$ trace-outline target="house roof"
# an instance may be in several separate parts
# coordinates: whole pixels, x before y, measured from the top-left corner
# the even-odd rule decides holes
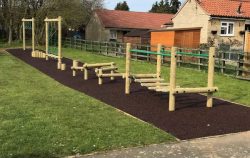
[[[141,12],[121,11],[114,10],[98,9],[100,10],[96,10],[96,13],[104,26],[104,27],[109,28],[114,28],[133,29],[158,29],[162,27],[160,26],[171,21],[173,14],[167,14],[151,13]]]
[[[242,18],[250,18],[250,0],[197,0],[200,5],[206,12],[212,16],[233,17]],[[240,4],[241,6],[240,12],[239,10]]]

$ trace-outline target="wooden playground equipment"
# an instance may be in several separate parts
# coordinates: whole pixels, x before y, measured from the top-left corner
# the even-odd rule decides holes
[[[110,78],[110,80],[115,80],[115,77],[124,77],[124,73],[122,73],[118,72],[118,67],[115,66],[115,64],[112,64],[112,65],[99,68],[96,68],[95,71],[98,78],[98,84],[101,85],[103,84],[103,78]]]
[[[26,30],[31,30],[32,32],[32,54],[31,52],[32,57],[39,58],[45,58],[45,53],[41,52],[43,51],[35,50],[35,20],[34,18],[28,19],[23,18],[22,20],[23,34],[23,50],[26,50]]]
[[[57,60],[57,69],[65,70],[66,69],[66,65],[63,63],[62,62],[62,19],[60,15],[58,18],[54,19],[50,19],[46,17],[45,22],[46,40],[46,52],[45,56],[46,60],[49,60],[49,58],[52,58]],[[57,48],[55,47],[54,49],[50,49],[50,41],[56,33],[56,31],[58,35],[57,38],[58,43],[57,44]],[[57,22],[57,27],[56,25]]]
[[[157,52],[147,51],[140,50],[136,49],[131,49],[131,45],[132,44],[128,43],[126,49],[126,71],[124,76],[125,80],[125,94],[130,94],[130,86],[132,79],[136,82],[140,83],[142,87],[143,86],[144,86],[151,90],[157,90],[162,91],[169,86],[169,83],[164,82],[164,80],[161,76],[162,57],[163,56],[167,55],[161,53],[162,49],[162,48],[161,44],[158,44],[157,47]],[[142,53],[152,55],[156,55],[157,58],[156,73],[152,74],[132,74],[131,71],[131,53]]]
[[[176,87],[176,75],[177,61],[178,55],[182,55],[183,54],[187,55],[188,53],[177,52],[177,48],[175,47],[173,47],[171,51],[171,58],[170,75],[170,79],[169,98],[169,111],[175,111],[175,96],[176,94],[187,93],[207,93],[207,107],[209,107],[209,108],[213,106],[213,93],[218,91],[218,87],[215,87],[214,84],[214,76],[215,58],[215,47],[211,47],[209,50],[208,61],[208,76],[207,87],[191,88],[184,88]],[[202,55],[205,56],[207,55]]]
[[[73,72],[73,76],[76,76],[76,72],[78,71],[82,71],[84,74],[84,80],[88,80],[89,72],[89,70],[91,70],[95,69],[96,73],[99,73],[99,69],[101,71],[100,69],[105,69],[106,72],[108,68],[110,69],[109,70],[114,72],[114,70],[110,70],[112,69],[110,67],[115,68],[115,64],[114,62],[106,63],[97,63],[91,64],[85,63],[81,66],[79,66],[79,62],[77,60],[73,60],[73,64],[71,68]],[[111,76],[110,76],[112,81],[115,78]],[[105,77],[101,75],[100,75],[100,77]]]
[[[156,73],[154,74],[133,74],[130,72],[131,66],[131,53],[134,52],[134,53],[138,52],[142,52],[142,50],[135,49],[131,50],[131,44],[127,44],[126,50],[126,72],[124,73],[119,72],[117,67],[114,66],[116,65],[113,65],[106,67],[97,68],[95,71],[97,75],[98,79],[98,84],[101,85],[103,84],[103,78],[109,78],[114,81],[115,77],[120,77],[125,78],[126,88],[126,89],[125,93],[128,94],[130,93],[130,85],[133,78],[133,81],[141,83],[142,86],[146,86],[149,89],[163,88],[168,85],[170,84],[166,83],[163,83],[164,79],[161,78],[161,64],[162,60],[160,52],[161,50],[161,45],[158,45],[158,53],[151,52],[151,54],[153,54],[157,55],[157,64]]]
[[[171,54],[164,53],[169,51],[162,51],[162,47],[158,43],[157,52],[135,50],[131,49],[131,44],[127,44],[126,57],[126,62],[125,85],[125,94],[129,94],[130,93],[130,89],[131,77],[135,79],[133,81],[141,83],[141,86],[145,86],[149,88],[147,89],[153,90],[158,92],[162,92],[169,93],[169,111],[175,111],[175,95],[177,94],[188,93],[207,93],[207,107],[210,107],[209,108],[213,106],[213,93],[218,91],[218,87],[214,87],[214,78],[215,56],[215,47],[211,47],[209,50],[209,55],[205,54],[194,54],[187,52],[178,52],[176,47],[172,47],[171,52]],[[208,78],[207,87],[191,88],[182,88],[178,86],[176,86],[176,75],[177,63],[177,59],[180,55],[191,56],[197,56],[208,57]],[[157,55],[157,67],[156,74],[146,74],[132,75],[130,71],[130,66],[131,52],[138,52],[150,54]],[[170,76],[170,83],[166,83],[160,76],[161,76],[161,58],[162,56],[166,56],[171,57]]]

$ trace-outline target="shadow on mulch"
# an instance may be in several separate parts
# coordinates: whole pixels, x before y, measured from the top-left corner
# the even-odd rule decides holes
[[[90,73],[90,77],[88,81],[84,81],[82,73],[78,73],[77,77],[72,77],[72,72],[70,68],[72,64],[72,60],[64,58],[63,61],[67,66],[67,71],[60,71],[56,69],[57,62],[53,60],[46,61],[43,59],[32,58],[30,54],[30,49],[25,52],[20,49],[9,49],[8,52],[56,80],[66,86],[84,93],[136,117],[153,125],[171,134],[180,139],[189,139],[210,136],[246,131],[250,130],[250,108],[239,105],[218,99],[214,99],[214,108],[210,109],[206,108],[206,97],[198,94],[181,94],[176,96],[176,106],[177,108],[175,112],[168,112],[168,96],[166,93],[165,95],[149,91],[134,82],[131,87],[132,91],[130,95],[125,95],[124,92],[125,85],[124,84],[124,80],[120,78],[114,81],[104,80],[104,85],[99,86],[94,71]]]

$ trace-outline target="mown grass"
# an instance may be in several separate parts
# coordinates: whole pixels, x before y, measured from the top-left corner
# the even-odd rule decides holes
[[[215,96],[224,99],[246,105],[246,106],[250,106],[250,86],[249,81],[239,80],[219,73],[215,73],[215,85],[219,87],[219,92],[215,94]],[[96,53],[92,53],[79,50],[70,48],[63,48],[63,56],[73,59],[77,59],[78,60],[89,63],[108,62],[116,62],[120,72],[125,72],[125,58],[109,57],[101,55]],[[207,82],[207,71],[200,71],[190,68],[178,67],[177,74],[177,84],[184,87],[195,87],[206,86]],[[131,71],[135,73],[153,73],[157,70],[155,64],[142,61],[132,61]],[[169,67],[163,65],[162,70],[162,74],[165,79],[169,82]]]
[[[28,65],[6,53],[0,53],[0,157],[4,158],[35,157],[63,157],[69,155],[73,155],[77,153],[84,154],[96,151],[100,151],[120,148],[172,141],[174,141],[174,137],[156,128],[149,124],[136,120],[93,98],[66,87],[62,85],[45,75]]]

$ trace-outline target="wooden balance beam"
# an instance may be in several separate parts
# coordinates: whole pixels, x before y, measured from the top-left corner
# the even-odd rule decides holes
[[[117,72],[118,68],[113,66],[115,65],[114,64],[109,67],[105,67],[97,68],[95,71],[98,77],[98,84],[101,85],[103,84],[103,78],[108,77],[110,77],[111,80],[114,80],[116,76],[117,77],[123,77],[123,79],[125,75],[126,74]],[[102,72],[107,72],[107,71],[109,72],[110,70],[110,73],[104,73]]]
[[[145,79],[146,78],[142,79],[137,79],[133,80],[136,82],[143,83],[150,83],[161,82],[165,80],[163,79],[153,78],[149,78]]]
[[[99,68],[107,66],[114,67],[115,63],[113,62],[109,62],[111,63],[101,63],[91,64],[85,63],[83,66],[82,71],[84,71],[84,80],[88,80],[88,70],[91,69],[95,68]]]
[[[98,75],[99,71],[104,71],[102,72],[109,71],[114,71],[119,69],[116,67],[103,67],[101,68],[96,68],[95,71]]]
[[[156,78],[157,76],[157,74],[132,74],[131,76],[136,79],[143,78]]]
[[[202,87],[200,88],[178,88],[174,89],[174,94],[187,93],[211,93],[216,92],[218,91],[218,87]]]
[[[162,89],[169,88],[169,86],[154,86],[152,87],[148,87],[149,90],[153,90]]]
[[[141,86],[149,87],[160,86],[167,86],[171,84],[167,83],[161,83],[157,82],[159,83],[141,83]]]

